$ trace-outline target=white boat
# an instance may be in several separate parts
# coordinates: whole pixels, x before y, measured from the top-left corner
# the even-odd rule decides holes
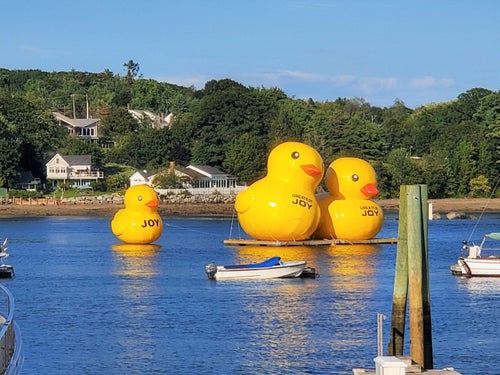
[[[451,266],[451,271],[453,275],[458,275],[470,277],[474,276],[491,277],[500,277],[500,248],[487,248],[485,245],[487,239],[496,240],[500,240],[500,232],[492,232],[484,235],[480,245],[470,244],[465,240],[461,249],[467,253],[467,255],[458,258],[457,264]]]
[[[8,257],[9,255],[7,245],[7,239],[6,237],[4,241],[0,246],[0,278],[9,278],[14,276],[14,270],[12,265],[5,264],[4,259]]]
[[[223,280],[230,279],[261,279],[284,278],[293,278],[301,276],[303,272],[307,262],[305,261],[283,262],[280,257],[273,257],[260,263],[236,265],[217,265],[212,263],[205,266],[205,270],[209,279]]]

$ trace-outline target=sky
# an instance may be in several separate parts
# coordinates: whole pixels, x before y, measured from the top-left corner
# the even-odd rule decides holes
[[[410,108],[454,100],[459,95],[473,88],[483,88],[495,91],[500,90],[500,1],[494,0],[262,0],[39,0],[0,0],[0,68],[12,70],[36,69],[49,72],[72,70],[97,73],[107,70],[120,75],[127,73],[124,64],[131,60],[138,64],[142,78],[202,89],[207,81],[229,78],[248,87],[279,88],[292,98],[331,102],[339,98],[360,98],[374,106],[391,107],[397,99]]]

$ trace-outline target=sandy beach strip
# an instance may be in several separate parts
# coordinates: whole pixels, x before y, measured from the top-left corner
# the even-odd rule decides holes
[[[92,203],[90,204],[71,204],[49,205],[29,205],[25,204],[21,205],[6,204],[0,205],[0,218],[19,217],[64,216],[104,216],[112,217],[123,205],[108,203]],[[161,203],[158,210],[161,215],[170,216],[214,216],[231,217],[236,215],[233,203],[215,203],[211,204],[203,203],[187,203],[171,204]],[[450,212],[471,213],[480,213],[484,212],[493,213],[500,213],[500,198],[490,199],[429,199],[427,203],[432,203],[432,209],[434,213],[446,214]],[[385,200],[375,200],[385,212],[398,212],[399,206],[399,199],[389,199]]]

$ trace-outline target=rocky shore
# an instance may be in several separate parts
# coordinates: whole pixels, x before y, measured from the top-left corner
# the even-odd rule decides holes
[[[55,216],[107,216],[112,217],[119,209],[124,207],[122,199],[106,200],[70,200],[48,204],[41,202],[21,202],[24,204],[0,204],[0,218],[20,217]],[[230,217],[235,215],[234,206],[234,201],[221,199],[197,200],[179,202],[162,202],[159,207],[159,213],[163,216],[209,216]],[[445,218],[451,213],[462,214],[479,214],[483,212],[494,213],[500,213],[500,198],[494,199],[431,199],[433,213]],[[389,199],[376,201],[386,213],[397,213],[399,208],[399,199]]]

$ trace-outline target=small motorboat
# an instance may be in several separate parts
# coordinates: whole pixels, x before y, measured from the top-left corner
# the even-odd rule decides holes
[[[13,266],[6,264],[5,265],[4,259],[8,257],[9,255],[7,245],[7,239],[6,237],[4,241],[0,247],[0,278],[10,278],[14,276],[14,271]]]
[[[451,272],[453,275],[470,277],[474,276],[491,277],[500,277],[500,248],[486,248],[485,245],[487,239],[500,240],[500,232],[491,233],[485,234],[480,244],[480,245],[469,244],[468,241],[463,241],[462,250],[466,252],[468,256],[463,256],[459,257],[457,263],[450,267]]]
[[[285,278],[293,278],[300,277],[303,272],[307,262],[305,261],[283,262],[280,257],[273,257],[259,263],[236,265],[217,265],[212,263],[205,266],[206,273],[209,279],[221,280],[232,279],[262,279]]]

